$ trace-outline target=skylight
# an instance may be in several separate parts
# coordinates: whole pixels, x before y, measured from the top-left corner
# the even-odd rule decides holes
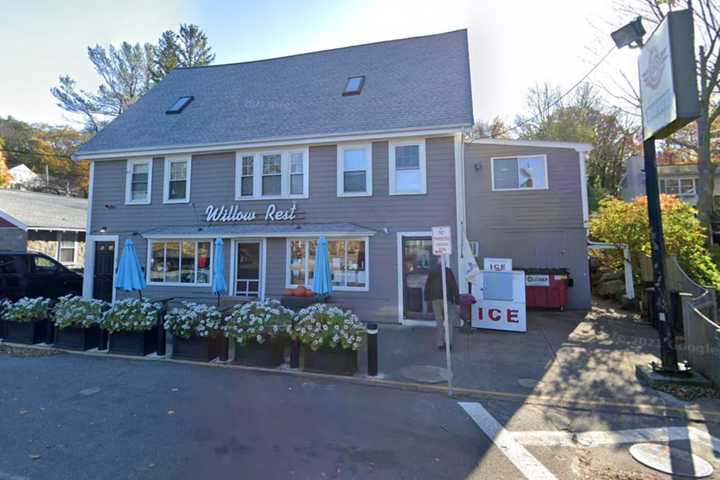
[[[193,96],[181,96],[166,112],[166,114],[177,114],[182,112],[183,110],[194,98]]]
[[[343,96],[353,95],[357,95],[361,93],[365,80],[365,76],[356,76],[348,78],[343,92]]]

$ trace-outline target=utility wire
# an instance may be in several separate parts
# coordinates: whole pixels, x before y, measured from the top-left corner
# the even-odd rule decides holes
[[[584,82],[617,48],[612,47],[585,75],[553,102],[548,106],[546,110],[522,122],[516,123],[516,125],[505,129],[497,135],[499,137],[524,126],[537,119],[541,115],[547,113],[551,109],[556,106],[564,99]]]

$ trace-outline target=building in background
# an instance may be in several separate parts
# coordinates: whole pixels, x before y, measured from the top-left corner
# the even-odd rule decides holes
[[[80,269],[84,266],[85,246],[85,235],[87,216],[87,199],[7,189],[0,189],[0,251],[32,251],[44,253],[70,268]]]
[[[11,177],[10,188],[20,190],[31,190],[43,185],[43,180],[41,176],[35,173],[28,167],[24,164],[21,164],[7,170]]]

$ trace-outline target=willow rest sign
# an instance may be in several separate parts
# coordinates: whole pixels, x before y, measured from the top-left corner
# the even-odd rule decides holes
[[[700,114],[700,107],[697,89],[697,80],[695,60],[692,11],[682,10],[668,13],[644,46],[638,60],[643,131],[644,140],[664,138],[697,118]]]
[[[257,211],[251,210],[243,210],[237,205],[231,205],[230,207],[209,205],[205,210],[206,220],[207,223],[213,223],[218,222],[222,223],[243,222],[251,222],[258,219]],[[262,217],[265,222],[288,221],[292,221],[296,219],[297,207],[295,203],[288,209],[278,209],[275,204],[268,205]]]

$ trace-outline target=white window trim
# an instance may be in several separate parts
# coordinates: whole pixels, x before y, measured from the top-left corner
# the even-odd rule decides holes
[[[55,259],[62,265],[77,265],[78,249],[78,233],[74,231],[65,231],[67,232],[57,231],[57,247]],[[62,244],[62,233],[74,233],[73,248],[73,258],[72,262],[66,263],[62,262],[61,258]]]
[[[140,158],[138,159],[128,159],[126,165],[126,182],[125,205],[146,205],[151,203],[152,193],[152,182],[153,158]],[[134,166],[139,164],[148,164],[148,178],[147,197],[143,200],[132,200],[132,175]]]
[[[152,286],[187,287],[211,287],[212,283],[214,263],[214,238],[188,238],[176,239],[170,238],[168,239],[147,239],[146,265],[145,272],[147,285]],[[210,251],[209,282],[205,283],[159,282],[151,281],[151,268],[152,246],[155,243],[160,243],[175,242],[179,243],[183,241],[191,241],[196,243],[195,255],[197,258],[197,243],[202,242],[210,242]],[[195,266],[197,269],[197,263],[195,259]],[[163,259],[166,263],[166,258]]]
[[[305,199],[309,198],[309,147],[305,146],[303,147],[280,150],[240,151],[235,151],[235,201],[263,200],[298,199]],[[263,155],[281,155],[281,195],[262,195],[263,161]],[[292,153],[302,153],[303,157],[303,194],[290,194],[290,159]],[[242,169],[242,157],[253,156],[253,196],[242,196],[241,191]]]
[[[328,241],[334,240],[353,241],[361,241],[365,243],[365,270],[367,279],[365,287],[332,286],[332,291],[345,292],[368,292],[370,284],[370,246],[369,237],[335,237],[325,236]],[[286,238],[285,275],[285,288],[295,288],[298,286],[290,283],[290,269],[291,247],[291,242],[300,240],[305,241],[313,240],[317,241],[319,237]],[[312,285],[309,281],[308,260],[308,250],[306,246],[305,265],[304,264],[305,277],[305,287],[310,289]]]
[[[427,194],[427,176],[426,153],[426,142],[424,138],[422,139],[413,139],[393,141],[389,142],[389,195],[420,195]],[[405,146],[413,146],[418,145],[419,157],[419,164],[421,179],[421,187],[420,191],[412,192],[402,192],[396,191],[396,147]]]
[[[671,195],[675,195],[681,198],[691,198],[697,196],[697,187],[698,177],[687,176],[679,177],[662,177],[658,179],[658,185],[660,192],[666,194]],[[661,184],[664,182],[666,185],[668,181],[673,181],[677,183],[678,194],[670,194],[662,191]],[[691,180],[693,183],[693,190],[694,190],[692,194],[682,193],[681,190],[681,182],[684,180]]]
[[[339,144],[337,147],[337,197],[361,197],[372,196],[373,184],[372,165],[373,161],[372,154],[372,144],[368,143],[350,143],[346,144]],[[366,174],[366,192],[344,192],[344,154],[345,150],[360,148],[364,149],[368,160]]]
[[[163,192],[163,203],[169,204],[174,203],[189,203],[190,199],[192,168],[192,155],[177,155],[175,156],[168,156],[164,158],[163,185],[164,185]],[[176,162],[179,161],[187,161],[186,194],[184,198],[176,199],[169,199],[170,187],[170,166],[171,162]]]
[[[496,157],[491,157],[491,183],[492,191],[524,191],[545,190],[549,190],[549,177],[547,161],[547,154],[537,154],[535,155],[515,155]],[[514,188],[495,188],[494,164],[495,160],[504,159],[515,159],[519,160],[525,158],[535,158],[538,157],[543,157],[544,167],[545,187],[520,188],[522,187]]]

